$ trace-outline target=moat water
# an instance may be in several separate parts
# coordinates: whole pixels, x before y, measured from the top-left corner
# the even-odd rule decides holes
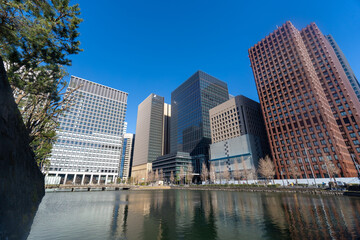
[[[35,218],[28,239],[34,240],[45,239],[191,239],[293,239],[356,239],[360,237],[360,198],[354,197],[280,193],[262,193],[213,191],[168,190],[150,191],[115,191],[95,192],[47,193],[43,199]]]

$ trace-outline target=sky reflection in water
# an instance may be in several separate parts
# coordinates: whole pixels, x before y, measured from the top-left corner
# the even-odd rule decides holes
[[[44,198],[35,217],[29,239],[333,239],[348,239],[360,237],[360,199],[342,196],[321,196],[302,194],[254,193],[218,191],[200,191],[164,190],[162,191],[125,191],[101,192],[48,193]]]

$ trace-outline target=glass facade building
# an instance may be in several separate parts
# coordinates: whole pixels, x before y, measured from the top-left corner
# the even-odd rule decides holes
[[[360,85],[351,67],[344,54],[332,36],[333,35],[325,35],[326,39],[327,39],[334,50],[336,56],[340,62],[341,65],[345,73],[347,78],[348,78],[352,88],[353,88],[356,95],[360,102]]]
[[[58,139],[53,147],[50,159],[51,164],[48,174],[62,177],[61,183],[73,183],[80,184],[113,182],[118,175],[119,164],[125,115],[126,115],[127,101],[128,93],[127,93],[80,78],[72,76],[65,94],[70,94],[72,98],[71,105],[68,111],[59,118],[60,128],[57,133]]]
[[[171,93],[171,103],[172,107],[170,139],[170,153],[183,152],[188,152],[193,158],[193,163],[195,172],[200,172],[200,167],[203,161],[207,162],[209,158],[209,146],[211,142],[211,137],[209,111],[212,108],[228,100],[229,98],[228,88],[226,83],[208,74],[201,71],[198,71]]]

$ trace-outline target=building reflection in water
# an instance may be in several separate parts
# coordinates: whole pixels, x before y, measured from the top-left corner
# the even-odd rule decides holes
[[[115,203],[111,231],[114,238],[132,239],[137,237],[159,239],[231,239],[235,238],[254,239],[268,238],[273,239],[279,238],[304,239],[346,239],[358,237],[360,232],[360,202],[355,199],[345,197],[321,196],[298,194],[243,193],[239,192],[208,191],[144,191],[115,196]],[[122,202],[128,202],[122,206]]]
[[[261,193],[217,191],[158,190],[160,191],[131,191],[88,193],[56,193],[46,195],[35,218],[29,239],[83,239],[89,236],[89,239],[254,239],[354,239],[360,237],[360,201],[356,198],[341,196],[323,196],[300,194]]]

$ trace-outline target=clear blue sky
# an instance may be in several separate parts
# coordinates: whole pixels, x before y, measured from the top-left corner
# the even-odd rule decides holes
[[[326,1],[260,1],[220,0],[216,1],[206,0],[165,0],[161,1],[153,0],[111,0],[98,1],[78,0],[71,3],[79,3],[84,21],[80,27],[80,42],[84,51],[75,56],[71,56],[73,63],[68,69],[69,74],[103,84],[129,93],[127,114],[128,132],[135,133],[138,104],[152,92],[165,97],[165,102],[170,103],[171,92],[197,70],[202,70],[228,83],[229,92],[234,95],[242,94],[257,101],[258,98],[247,50],[256,43],[286,21],[289,20],[299,29],[314,21],[325,34],[332,34],[346,56],[357,77],[360,78],[360,0],[334,1],[330,0]]]

